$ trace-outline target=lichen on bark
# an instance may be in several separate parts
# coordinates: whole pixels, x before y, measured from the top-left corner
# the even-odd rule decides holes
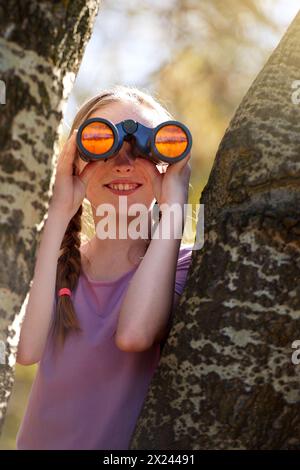
[[[82,0],[51,2],[47,1],[23,0],[0,1],[0,79],[4,81],[6,86],[6,104],[1,106],[0,121],[1,214],[0,231],[0,294],[1,298],[0,317],[0,340],[5,346],[5,364],[0,364],[0,430],[1,430],[13,382],[16,350],[22,317],[20,310],[28,290],[33,274],[36,250],[53,183],[53,172],[57,154],[57,147],[63,107],[70,91],[81,62],[85,47],[90,37],[95,18],[100,4],[99,0]]]
[[[151,384],[130,445],[132,449],[300,449],[300,366],[291,362],[293,341],[300,338],[300,290],[298,286],[300,275],[300,123],[300,105],[293,104],[292,85],[299,78],[300,50],[300,17],[299,13],[251,86],[232,119],[220,144],[208,182],[199,201],[204,204],[205,240],[203,248],[194,252],[186,287],[179,306],[174,315],[173,325]]]

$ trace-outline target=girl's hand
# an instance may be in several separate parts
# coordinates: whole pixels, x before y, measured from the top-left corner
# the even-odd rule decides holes
[[[165,173],[160,173],[156,166],[152,162],[148,162],[147,170],[151,177],[154,192],[154,196],[160,205],[164,203],[171,205],[175,203],[183,204],[187,203],[188,198],[189,180],[190,180],[191,168],[189,161],[191,156],[190,152],[184,159],[176,163],[168,165]]]
[[[66,142],[60,154],[58,161],[54,186],[50,207],[53,209],[58,211],[70,219],[75,215],[83,200],[86,194],[86,187],[97,162],[90,162],[87,164],[79,175],[73,175],[73,168],[77,150],[76,139],[77,130],[74,130],[74,132]]]

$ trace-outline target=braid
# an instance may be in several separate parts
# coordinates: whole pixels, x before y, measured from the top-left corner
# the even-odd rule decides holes
[[[81,241],[80,237],[82,225],[81,217],[83,210],[83,205],[81,205],[76,213],[72,218],[69,223],[62,241],[60,255],[58,260],[55,291],[56,309],[51,327],[53,336],[56,344],[63,345],[67,336],[71,332],[77,332],[82,331],[73,305],[71,297],[66,295],[58,296],[58,290],[64,287],[69,288],[73,293],[77,285],[81,271],[81,256],[80,247]],[[148,106],[162,117],[170,119],[175,119],[172,115],[162,103],[145,90],[145,92],[135,87],[116,85],[111,88],[102,90],[99,94],[91,98],[82,105],[75,117],[68,137],[72,135],[74,129],[79,127],[94,111],[102,108],[116,102],[121,102],[129,99],[142,106]],[[79,160],[78,152],[73,167],[73,175],[77,166],[75,162]],[[148,247],[151,239],[146,242]],[[161,214],[158,215],[160,220]]]
[[[78,321],[71,297],[69,296],[59,296],[57,295],[60,288],[65,287],[69,288],[73,293],[77,285],[81,270],[80,236],[81,228],[81,218],[83,207],[82,204],[76,213],[72,218],[69,223],[62,241],[61,248],[62,252],[58,260],[56,282],[56,289],[55,291],[57,300],[52,333],[62,347],[64,343],[67,335],[72,331],[82,331]]]

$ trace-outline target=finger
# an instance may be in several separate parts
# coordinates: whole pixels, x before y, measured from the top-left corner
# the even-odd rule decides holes
[[[191,155],[191,153],[189,153],[186,157],[179,161],[171,164],[168,168],[167,171],[171,171],[173,173],[180,173],[185,167],[190,166],[189,162]]]
[[[159,202],[160,198],[162,185],[164,174],[161,174],[157,169],[157,174],[152,180],[152,185],[155,199]]]
[[[71,143],[74,138],[74,137],[77,133],[78,130],[76,128],[69,137],[64,144],[60,153],[58,162],[61,162],[65,156],[67,151],[70,146]]]
[[[73,164],[76,156],[77,150],[76,139],[77,131],[76,129],[66,143],[61,154],[61,158],[58,163],[58,171],[63,174],[67,174],[72,175],[73,173]]]
[[[176,168],[183,169],[186,165],[190,164],[188,163],[191,157],[191,152],[189,152],[186,157],[181,160],[178,162],[176,163],[178,163],[178,167]]]
[[[95,166],[100,162],[97,161],[92,161],[94,162],[90,162],[86,165],[78,176],[83,183],[84,183],[85,187],[87,187],[89,181],[92,175],[95,170]]]

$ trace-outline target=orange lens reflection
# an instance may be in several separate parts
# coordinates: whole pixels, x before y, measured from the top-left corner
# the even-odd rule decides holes
[[[102,154],[108,151],[112,148],[114,141],[114,135],[112,130],[107,124],[99,122],[95,122],[87,125],[83,130],[81,136],[81,142],[85,149],[92,153],[97,154]]]
[[[163,155],[170,158],[174,157],[178,157],[184,152],[188,145],[188,138],[184,130],[178,126],[174,125],[166,125],[159,129],[155,137],[155,144],[158,151]]]

